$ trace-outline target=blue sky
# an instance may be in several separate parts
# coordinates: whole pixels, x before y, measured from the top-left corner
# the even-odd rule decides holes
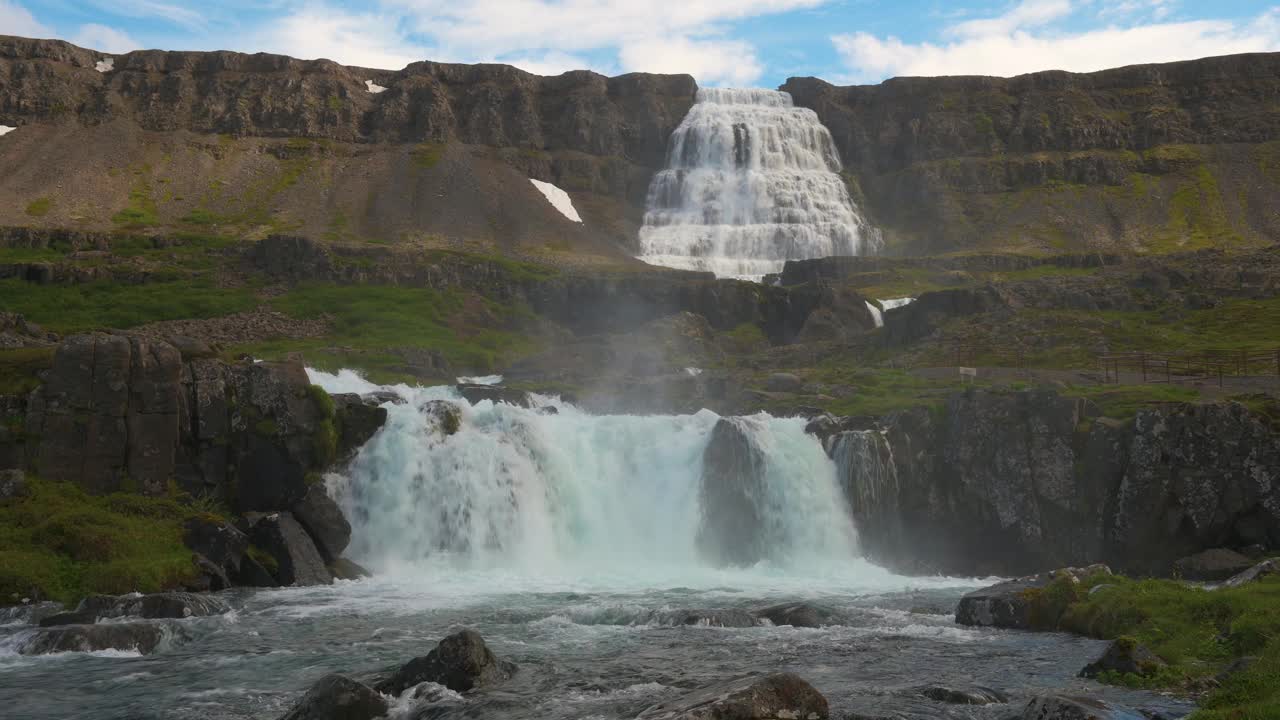
[[[333,0],[212,0],[0,0],[0,33],[61,38],[112,54],[144,48],[278,52],[304,58],[325,57],[347,64],[396,69],[420,59],[454,62],[505,62],[545,75],[583,67],[607,74],[635,71],[692,73],[704,85],[775,87],[791,76],[815,75],[837,83],[871,83],[896,75],[988,74],[1005,76],[1045,69],[1086,71],[1142,62],[1161,62],[1230,53],[1280,50],[1280,5],[1246,0],[1026,0],[980,3],[903,0],[894,3],[863,0],[377,0],[362,3]]]

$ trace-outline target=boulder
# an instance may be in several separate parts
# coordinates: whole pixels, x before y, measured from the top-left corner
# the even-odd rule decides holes
[[[814,628],[835,624],[834,620],[838,620],[838,613],[830,608],[808,603],[793,603],[773,606],[754,612],[756,617],[767,620],[776,626],[786,625],[795,627]]]
[[[455,403],[443,400],[433,400],[426,403],[423,407],[423,413],[433,419],[433,425],[443,436],[451,436],[458,432],[461,427],[462,417],[460,407]]]
[[[636,720],[825,720],[830,714],[827,699],[800,677],[790,673],[777,673],[772,675],[747,677],[701,689],[677,699],[652,706],[641,713]]]
[[[1045,617],[1039,602],[1043,590],[1057,579],[1076,584],[1082,579],[1098,574],[1111,575],[1110,569],[1101,564],[1082,568],[1067,568],[1050,573],[1045,573],[1016,579],[971,592],[963,596],[956,610],[956,623],[963,625],[1035,630],[1055,630],[1057,618]]]
[[[338,558],[329,564],[329,570],[335,579],[348,580],[356,580],[367,577],[371,577],[372,573],[362,566],[346,558]]]
[[[954,687],[937,685],[939,686],[927,686],[919,689],[919,693],[925,697],[940,703],[964,705],[980,705],[1001,704],[1009,702],[1008,696],[1001,692],[993,689],[982,687]]]
[[[364,398],[355,394],[340,394],[332,396],[340,430],[338,440],[337,457],[341,460],[351,457],[386,424],[388,411],[381,406],[381,401],[375,398]]]
[[[277,584],[284,586],[301,586],[331,584],[333,579],[313,541],[300,524],[287,512],[278,512],[252,518],[252,526],[248,534],[253,544],[270,555],[277,564],[274,574]]]
[[[21,469],[0,470],[0,502],[25,497],[29,492],[25,474]]]
[[[385,698],[369,687],[339,674],[330,674],[317,681],[299,701],[280,720],[371,720],[387,715],[389,708]]]
[[[458,384],[456,388],[460,395],[472,404],[487,400],[496,404],[501,403],[509,404],[527,408],[531,407],[531,401],[527,392],[496,385]]]
[[[680,626],[698,626],[732,628],[757,627],[760,623],[758,618],[749,611],[730,609],[698,610],[680,610],[656,612],[651,615],[650,620],[653,624]]]
[[[144,595],[132,594],[117,596],[94,595],[83,599],[74,611],[52,615],[41,620],[39,625],[46,627],[79,624],[92,624],[104,619],[132,618],[149,619],[182,619],[190,617],[202,617],[223,614],[230,610],[230,606],[222,600],[211,595],[183,592],[167,592]]]
[[[800,393],[803,388],[803,382],[798,376],[788,373],[773,373],[766,379],[765,389],[771,392],[794,393]]]
[[[351,527],[338,505],[329,495],[323,483],[312,483],[303,499],[291,509],[293,516],[308,532],[321,554],[327,562],[331,563],[338,559],[349,543],[351,534]]]
[[[135,651],[145,655],[155,652],[166,638],[181,635],[180,629],[149,622],[127,622],[60,626],[39,629],[19,647],[19,654],[36,655],[63,652],[88,652],[108,650]]]
[[[463,630],[442,640],[428,655],[415,658],[395,672],[391,677],[378,684],[376,688],[379,692],[392,695],[399,695],[409,688],[424,682],[433,682],[444,686],[456,692],[464,692],[501,683],[510,678],[518,670],[515,664],[498,658],[490,651],[482,637],[474,630]]]
[[[184,526],[184,544],[197,555],[197,561],[205,577],[207,590],[220,590],[232,586],[234,578],[238,575],[243,557],[248,547],[249,541],[247,536],[227,521],[211,515],[200,515],[187,520]]]
[[[1269,559],[1256,564],[1222,583],[1224,587],[1236,587],[1260,580],[1266,577],[1280,575],[1280,559]]]
[[[1103,701],[1091,698],[1051,694],[1036,696],[1029,703],[1020,716],[1021,720],[1146,720],[1146,716],[1138,712],[1125,708],[1111,705]]]
[[[1080,673],[1081,678],[1096,678],[1105,673],[1115,673],[1121,675],[1131,674],[1144,677],[1154,676],[1159,670],[1168,664],[1146,647],[1130,637],[1122,637],[1112,642],[1102,656],[1085,667]]]
[[[236,585],[246,587],[278,587],[279,583],[272,572],[254,558],[246,555],[243,559],[240,569],[234,579]]]
[[[1251,568],[1256,563],[1251,558],[1231,550],[1222,548],[1214,548],[1181,558],[1174,562],[1174,572],[1176,576],[1186,580],[1209,582],[1219,582],[1227,580],[1234,576]]]
[[[718,566],[750,566],[761,560],[767,552],[762,534],[763,514],[757,503],[763,495],[765,464],[764,455],[753,440],[752,425],[760,421],[753,418],[721,418],[714,427],[704,452],[700,492],[701,522],[696,540],[700,555],[711,564]]]

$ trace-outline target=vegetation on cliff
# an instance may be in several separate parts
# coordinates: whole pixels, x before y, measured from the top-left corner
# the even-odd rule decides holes
[[[195,577],[191,550],[184,545],[182,522],[202,510],[172,497],[152,498],[126,492],[94,497],[75,484],[27,478],[28,494],[0,502],[0,604],[19,602],[24,598],[57,600],[70,605],[86,595],[96,593],[152,592],[181,586]]]

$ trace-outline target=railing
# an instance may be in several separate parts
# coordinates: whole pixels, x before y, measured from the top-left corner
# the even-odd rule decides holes
[[[1105,383],[1120,383],[1122,373],[1129,373],[1142,383],[1170,383],[1201,380],[1216,380],[1221,387],[1227,377],[1280,375],[1280,349],[1264,351],[1206,351],[1194,353],[1158,353],[1138,352],[1107,354],[1099,357]]]

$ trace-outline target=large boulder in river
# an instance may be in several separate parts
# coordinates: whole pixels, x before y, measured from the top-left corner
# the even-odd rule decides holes
[[[311,538],[288,511],[261,515],[250,514],[246,519],[251,523],[248,534],[254,545],[266,552],[275,562],[274,577],[280,586],[301,586],[331,584],[333,579],[321,555]]]
[[[1031,700],[1020,716],[1020,720],[1146,720],[1146,716],[1138,712],[1125,708],[1111,705],[1103,701],[1092,698],[1050,694],[1037,696]]]
[[[767,620],[776,626],[789,626],[807,628],[816,628],[833,624],[839,619],[836,611],[830,608],[809,603],[790,603],[769,607],[755,612],[756,617]]]
[[[463,692],[498,684],[510,678],[518,669],[514,663],[497,658],[488,647],[479,633],[468,629],[446,637],[428,655],[415,658],[395,672],[391,677],[379,683],[375,688],[380,692],[393,695],[399,695],[409,688],[424,682],[433,682],[444,686],[456,692]]]
[[[1174,562],[1174,575],[1183,579],[1195,581],[1214,582],[1224,581],[1252,567],[1256,563],[1253,559],[1232,550],[1223,548],[1213,548],[1180,559]]]
[[[989,688],[975,686],[969,687],[957,687],[936,685],[919,688],[919,693],[925,697],[940,703],[963,705],[985,705],[1006,703],[1010,700],[1007,695],[997,690]]]
[[[761,531],[763,524],[762,509],[757,505],[764,493],[765,456],[751,437],[752,424],[760,421],[753,418],[721,418],[713,428],[710,439],[704,451],[699,504],[703,511],[696,542],[700,554],[711,563],[718,566],[736,565],[743,566],[753,565],[764,557],[766,552]]]
[[[308,532],[326,561],[331,563],[337,560],[350,542],[351,528],[341,509],[328,493],[323,483],[312,483],[303,499],[292,509],[292,514]]]
[[[181,630],[175,627],[148,622],[128,622],[73,625],[41,628],[19,646],[18,653],[26,655],[37,655],[64,652],[91,652],[107,650],[132,651],[145,655],[155,652],[166,638],[181,636]]]
[[[1083,568],[1069,568],[1008,581],[968,593],[962,597],[956,611],[956,623],[963,625],[1035,630],[1054,630],[1059,618],[1052,616],[1053,604],[1046,596],[1054,582],[1064,583],[1064,590],[1070,591],[1084,579],[1099,574],[1112,574],[1106,566],[1096,565]]]
[[[204,617],[226,613],[231,609],[223,600],[210,595],[185,592],[166,592],[145,595],[129,594],[120,596],[94,595],[84,598],[74,611],[49,616],[39,621],[42,627],[78,624],[92,624],[105,619],[133,618],[146,619],[183,619],[191,617]]]
[[[460,383],[455,387],[459,394],[469,402],[475,404],[487,400],[497,404],[508,404],[527,408],[532,406],[531,400],[527,392],[496,385],[489,385]]]
[[[1101,657],[1081,670],[1080,677],[1096,678],[1105,673],[1114,673],[1120,675],[1133,675],[1148,677],[1154,675],[1168,664],[1148,648],[1130,637],[1122,637],[1113,641]]]
[[[205,569],[204,590],[220,590],[232,586],[235,577],[240,573],[241,564],[249,543],[248,537],[230,523],[216,516],[204,514],[188,519],[184,524],[184,544],[203,560],[200,566]]]
[[[385,698],[373,689],[339,674],[330,674],[317,681],[301,699],[280,720],[371,720],[387,715],[389,708]]]
[[[830,714],[827,699],[800,677],[790,673],[778,673],[773,675],[748,677],[704,688],[677,699],[652,706],[641,713],[636,720],[825,720]]]

